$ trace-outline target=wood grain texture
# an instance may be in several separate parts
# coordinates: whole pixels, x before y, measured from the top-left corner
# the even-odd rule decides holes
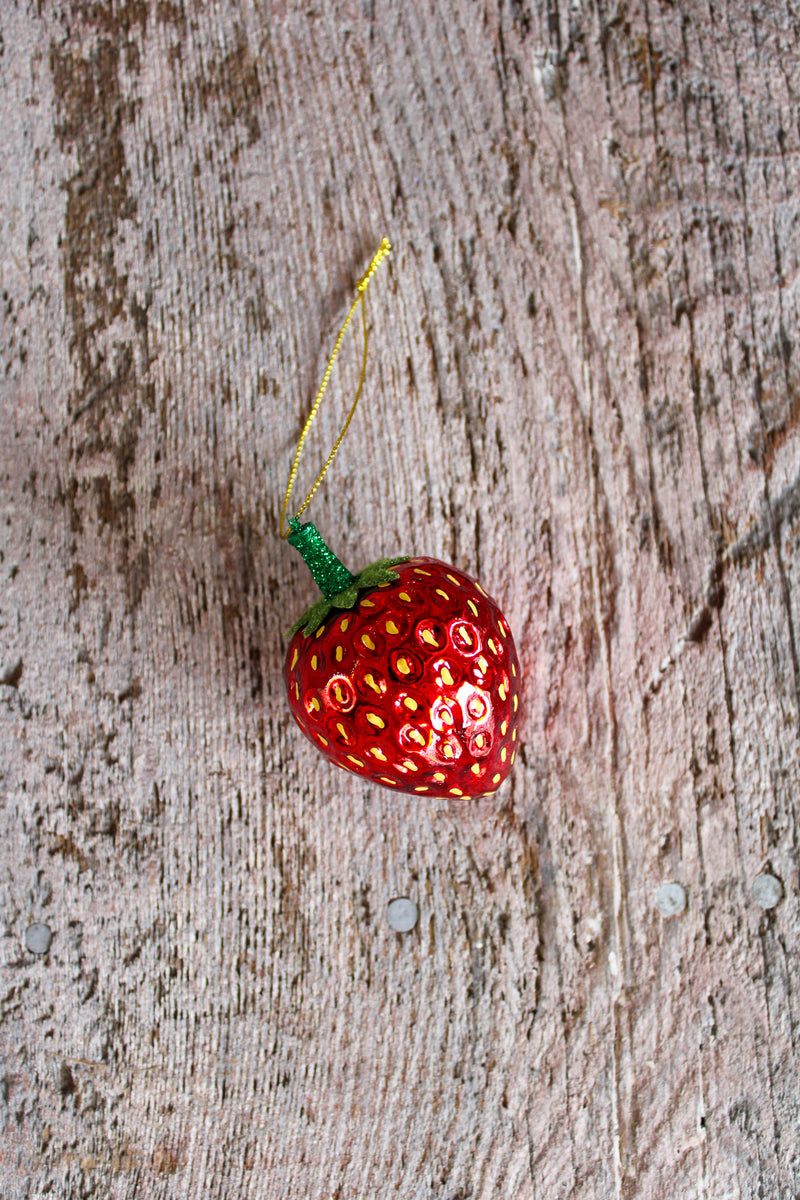
[[[792,1198],[800,1195],[799,1004],[800,464],[800,14],[794,1],[569,5],[455,0],[4,3],[0,12],[1,381],[0,470],[0,1197],[441,1199]],[[282,631],[313,594],[300,559],[274,535],[290,457],[355,281],[384,233],[395,249],[371,294],[368,396],[312,516],[352,568],[386,553],[434,554],[476,574],[504,606],[527,677],[522,754],[499,799],[467,806],[397,797],[326,766],[293,728],[281,688]],[[422,918],[412,935],[393,934],[384,915],[393,895],[416,898]],[[653,905],[657,886],[674,878],[687,888],[687,911],[666,921]],[[766,869],[782,880],[783,900],[767,912],[753,901],[753,880]],[[331,400],[305,468],[329,446],[344,410]],[[351,395],[359,366],[356,338],[343,357],[336,395]],[[35,920],[53,929],[47,955],[27,951],[24,931]]]

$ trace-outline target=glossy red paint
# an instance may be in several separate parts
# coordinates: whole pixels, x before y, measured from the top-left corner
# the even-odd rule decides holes
[[[352,610],[335,610],[313,635],[297,631],[290,644],[284,670],[291,711],[305,735],[331,762],[382,786],[427,797],[469,798],[493,793],[507,776],[515,759],[522,676],[510,629],[496,603],[468,575],[438,560],[419,557],[395,566],[397,581],[364,592]]]

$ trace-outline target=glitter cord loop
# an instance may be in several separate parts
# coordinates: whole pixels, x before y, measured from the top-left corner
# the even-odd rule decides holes
[[[281,511],[280,538],[288,538],[290,530],[286,529],[286,516],[298,469],[299,462],[306,438],[316,417],[329,381],[332,370],[346,332],[357,307],[361,303],[364,341],[362,365],[358,386],[351,407],[334,445],[323,467],[293,520],[299,520],[322,482],[338,451],[350,425],[363,390],[367,363],[368,341],[365,300],[367,288],[379,264],[391,249],[388,239],[384,238],[373,257],[365,273],[357,285],[357,293],[338,335],[311,411],[302,431],[291,467],[288,484]]]

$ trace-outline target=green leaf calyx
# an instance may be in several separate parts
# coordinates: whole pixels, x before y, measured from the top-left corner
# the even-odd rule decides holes
[[[365,567],[354,579],[352,584],[344,591],[328,599],[323,597],[303,613],[287,632],[288,637],[293,636],[300,628],[307,637],[319,629],[332,611],[352,609],[363,592],[397,580],[399,575],[392,567],[408,561],[408,555],[389,558],[382,558]]]

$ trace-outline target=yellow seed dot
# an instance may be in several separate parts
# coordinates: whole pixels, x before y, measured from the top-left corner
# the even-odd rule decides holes
[[[295,698],[299,700],[300,696],[300,690],[297,681],[295,681],[294,686]]]
[[[512,742],[515,742],[517,737],[517,731],[515,728],[512,732]]]
[[[378,729],[384,729],[386,726],[385,722],[378,714],[371,712],[367,712],[366,717],[369,722]]]
[[[411,674],[411,667],[408,661],[405,657],[398,658],[396,663],[397,669],[401,674],[406,675]]]
[[[476,659],[476,664],[480,672],[485,673],[487,672],[489,666],[488,661],[482,654]]]
[[[478,582],[475,585],[478,592],[485,597],[488,598],[487,594],[483,588]]]
[[[379,685],[376,681],[374,677],[370,672],[365,675],[365,681],[369,687],[373,690],[378,694],[380,694],[381,690]]]
[[[391,620],[387,620],[385,624],[385,629],[388,634],[395,636],[399,634],[399,629],[395,622]]]
[[[510,761],[510,765],[514,766],[513,765],[515,761],[516,754],[516,750],[515,749],[512,753]]]
[[[452,759],[454,756],[454,750],[452,746],[448,744],[445,744],[442,749],[443,756],[448,759]]]
[[[341,663],[343,659],[344,653],[344,649],[342,645],[337,645],[335,649],[335,658],[337,663]]]
[[[373,651],[375,650],[375,643],[373,639],[367,634],[363,634],[361,639],[362,643],[368,650]]]
[[[322,637],[325,631],[325,627],[323,624],[317,631],[315,635],[316,639]]]
[[[408,738],[417,744],[424,746],[425,742],[425,738],[419,730],[411,729],[407,733]]]
[[[460,586],[458,580],[451,574],[447,573],[445,577],[457,586]]]
[[[322,735],[317,735],[319,741],[321,745],[327,747],[329,743],[327,739]]]
[[[419,709],[419,705],[412,697],[406,696],[403,701],[404,706],[408,708],[410,711],[415,712]]]
[[[440,675],[443,683],[447,686],[453,686],[454,680],[449,668],[446,665],[441,667]]]
[[[414,573],[424,576],[430,576],[430,572],[418,567],[414,569]]]
[[[511,667],[513,677],[516,678],[517,674],[517,671],[516,664],[512,662]]]
[[[346,698],[346,694],[339,684],[337,684],[334,689],[335,698],[337,702],[341,704]]]
[[[388,785],[393,786],[396,784],[395,780],[385,777],[379,777],[380,781]]]
[[[359,759],[354,756],[348,754],[347,756],[348,760],[357,766],[363,769],[365,764]]]
[[[501,736],[505,736],[508,728],[508,720],[503,720],[500,727]]]
[[[457,631],[463,642],[465,642],[468,647],[471,648],[473,644],[473,639],[468,629],[463,626],[459,626]]]
[[[473,774],[478,775],[481,773],[481,769],[480,765],[476,763],[472,766],[471,771]]]
[[[501,700],[501,701],[505,701],[507,694],[507,688],[505,682],[502,682],[498,688],[498,694]]]
[[[346,632],[349,627],[350,619],[349,617],[345,617],[341,622],[340,628],[341,632]]]
[[[501,762],[505,763],[507,759],[507,748],[503,747],[501,751],[500,759],[501,757]]]
[[[432,777],[435,782],[446,782],[446,775],[441,772],[437,772]]]
[[[365,599],[360,602],[360,607],[369,609],[374,608],[374,602],[368,599]]]
[[[378,747],[371,747],[370,750],[371,755],[381,761],[387,761],[387,758],[383,750]]]
[[[318,712],[320,709],[320,705],[318,700],[315,696],[309,701],[309,706],[314,712]]]
[[[501,633],[504,637],[507,636],[509,631],[507,626],[502,618],[499,622],[499,626]]]
[[[464,794],[462,790],[456,787],[449,789],[449,794],[457,796],[461,796]]]
[[[417,765],[411,760],[404,760],[403,765],[405,767],[409,770],[416,772],[418,769]]]
[[[423,786],[418,786],[413,789],[417,793],[424,793],[429,790],[427,786],[421,785]]]
[[[515,712],[517,711],[518,707],[518,696],[515,694],[513,698],[513,708]]]
[[[347,738],[347,732],[345,728],[341,722],[336,723],[336,729],[343,738]]]
[[[299,651],[297,647],[295,647],[290,665],[290,670],[296,666],[298,659],[299,655]]]
[[[314,654],[311,659],[311,669],[316,671],[318,669],[319,659],[318,655]]]
[[[437,647],[439,643],[432,631],[426,629],[422,631],[422,639],[424,643],[433,647]]]
[[[499,655],[499,651],[497,646],[493,639],[489,639],[487,644],[491,652],[496,655]]]
[[[482,749],[486,743],[486,735],[480,732],[475,738],[474,744],[478,749]]]
[[[450,596],[443,589],[437,588],[434,592],[441,597],[446,601],[450,601]]]
[[[411,603],[411,597],[406,591],[399,593],[399,599],[406,603]]]
[[[499,772],[493,776],[492,781],[494,784],[498,784],[502,781],[502,776]]]
[[[474,602],[470,598],[467,602],[469,608],[473,615],[473,616],[478,617],[479,613],[478,609]]]

